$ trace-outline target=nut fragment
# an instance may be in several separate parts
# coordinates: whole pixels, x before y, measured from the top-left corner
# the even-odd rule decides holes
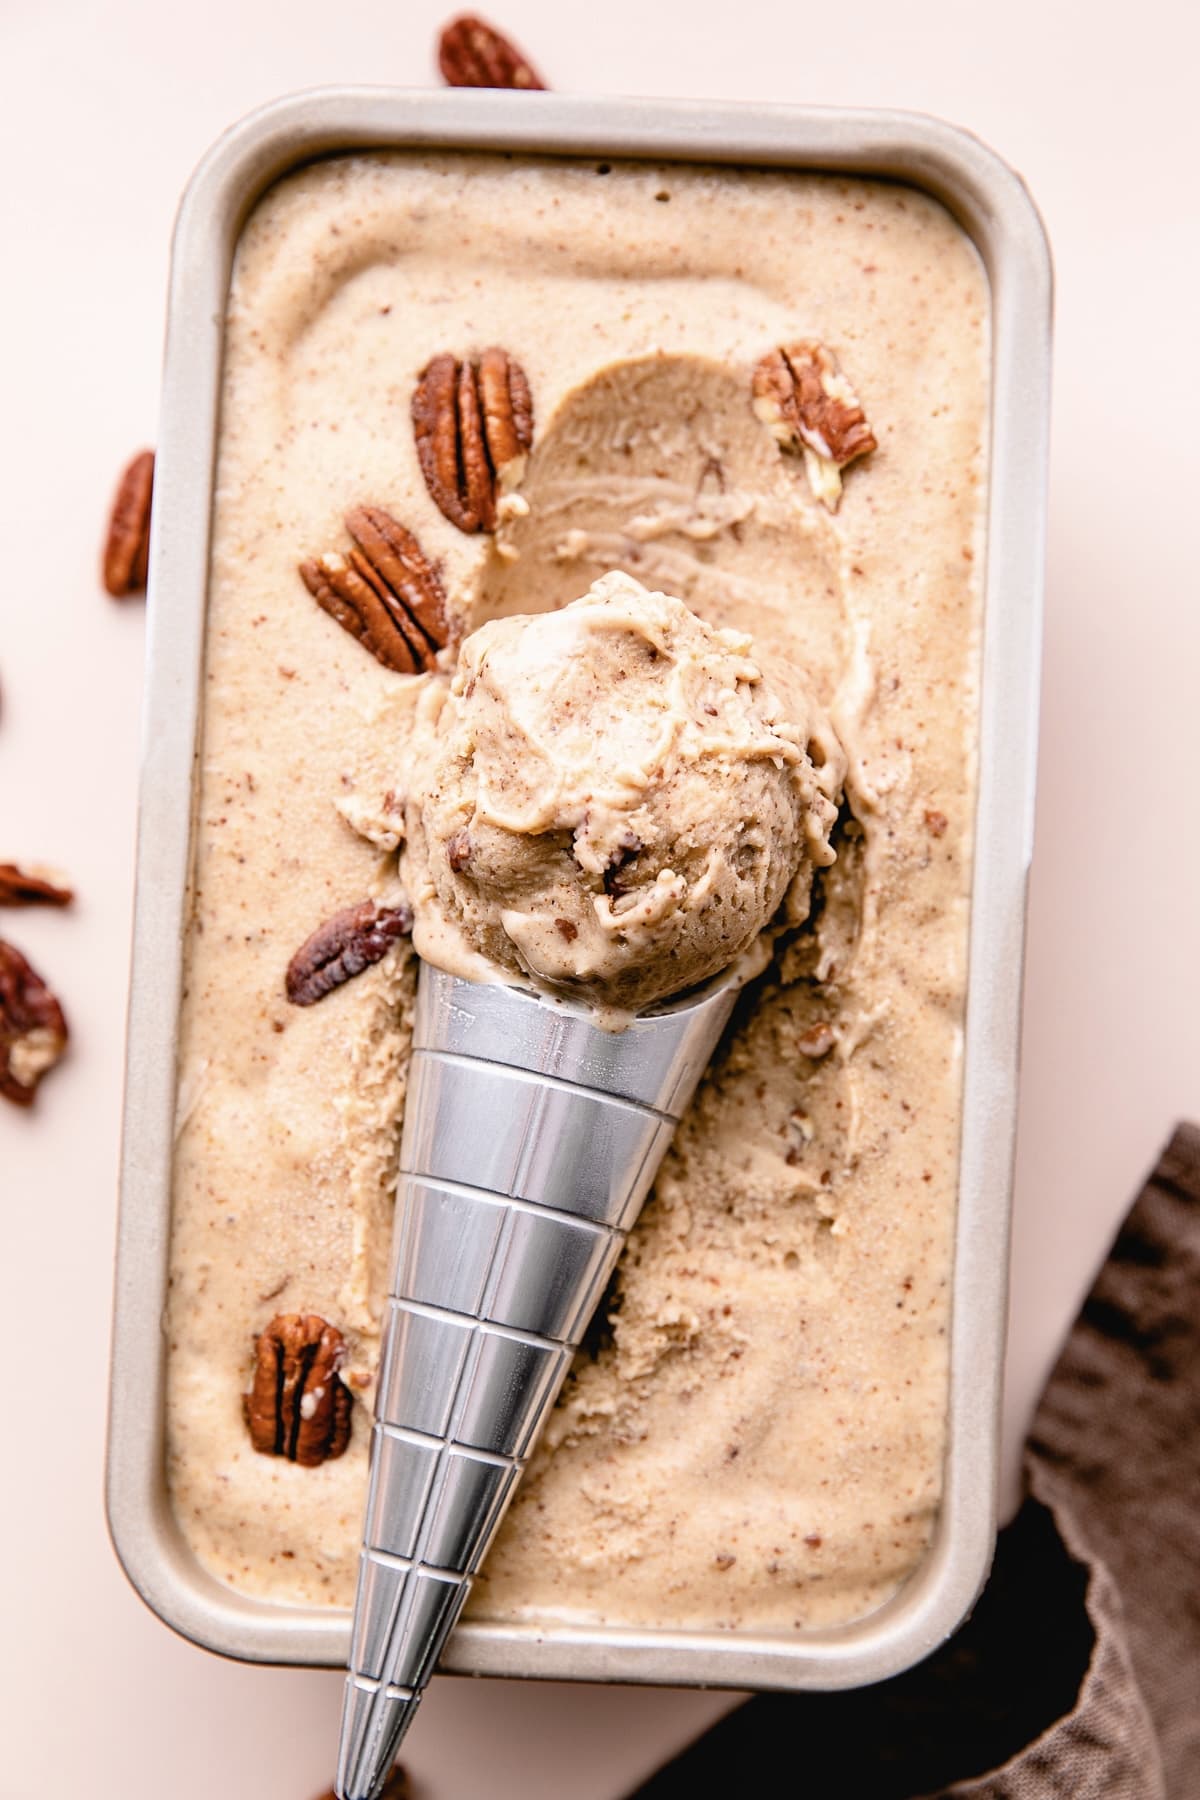
[[[449,866],[453,872],[460,873],[468,867],[471,861],[473,849],[472,841],[469,832],[465,829],[461,829],[452,834],[446,844],[446,852]]]
[[[438,652],[450,638],[450,627],[444,591],[437,573],[424,554],[417,538],[380,506],[358,506],[345,514],[347,527],[355,543],[347,558],[336,551],[300,563],[299,574],[317,602],[386,667],[408,675],[433,669]]]
[[[118,599],[143,590],[146,584],[155,457],[153,451],[145,450],[134,457],[122,473],[112,505],[103,555],[103,584],[110,595]]]
[[[482,87],[544,91],[545,85],[523,54],[495,28],[476,15],[464,14],[451,20],[441,31],[438,46],[438,65],[444,81],[452,87]]]
[[[398,939],[412,930],[412,912],[408,906],[380,907],[368,899],[342,911],[321,925],[294,954],[286,972],[286,990],[289,1001],[297,1006],[309,1006],[381,959]]]
[[[448,352],[435,356],[422,372],[412,399],[412,417],[419,461],[429,492],[444,516],[466,533],[495,530],[497,498],[520,484],[532,439],[533,417],[529,385],[522,366],[503,349],[494,346],[463,362]]]
[[[799,1053],[812,1060],[818,1060],[829,1054],[836,1042],[836,1035],[829,1022],[821,1021],[810,1026],[796,1041]]]
[[[812,492],[831,511],[836,511],[842,493],[841,470],[856,459],[874,450],[878,444],[860,403],[827,347],[815,341],[807,340],[772,350],[757,362],[753,375],[753,402],[755,412],[785,449],[802,451]]]
[[[13,907],[37,905],[67,906],[74,898],[72,889],[49,879],[48,874],[40,874],[32,870],[26,870],[13,863],[0,863],[0,907]]]
[[[349,1444],[353,1395],[336,1375],[346,1352],[341,1333],[317,1314],[281,1314],[273,1318],[257,1339],[255,1369],[250,1393],[243,1395],[243,1413],[255,1450],[265,1454],[279,1455],[309,1467],[340,1456]]]
[[[60,1060],[68,1040],[68,1027],[60,1004],[30,964],[13,946],[0,939],[0,1094],[17,1105],[30,1106],[41,1078]]]

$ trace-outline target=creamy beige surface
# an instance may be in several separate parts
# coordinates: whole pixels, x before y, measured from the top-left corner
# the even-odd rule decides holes
[[[682,597],[712,624],[750,631],[772,661],[807,673],[849,750],[853,806],[816,920],[743,1003],[624,1256],[612,1305],[577,1367],[476,1590],[475,1615],[781,1629],[857,1615],[879,1602],[920,1559],[936,1514],[943,1441],[975,714],[987,346],[987,290],[974,251],[935,204],[899,187],[775,175],[397,156],[327,162],[274,189],[245,231],[231,296],[181,1071],[169,1362],[170,1486],[185,1534],[207,1566],[248,1593],[348,1604],[352,1595],[412,972],[403,958],[379,966],[307,1011],[287,1007],[281,981],[291,951],[326,915],[366,894],[393,894],[405,738],[423,683],[387,673],[310,602],[294,571],[299,556],[342,545],[341,510],[359,500],[384,504],[420,534],[465,622],[567,603],[614,566]],[[494,342],[522,360],[534,391],[535,444],[522,491],[531,508],[493,543],[457,533],[427,499],[407,422],[412,381],[431,353]],[[363,1391],[348,1455],[313,1471],[254,1454],[240,1420],[253,1336],[275,1311],[318,1310],[347,1331],[350,1377]],[[830,344],[864,402],[881,448],[850,472],[836,518],[812,502],[799,461],[783,457],[748,405],[749,365],[767,346],[804,335]]]
[[[621,1030],[638,1012],[752,957],[756,974],[771,946],[762,934],[778,912],[781,925],[799,925],[809,914],[814,870],[835,860],[828,841],[842,787],[845,761],[831,727],[802,680],[792,677],[786,702],[771,688],[747,635],[711,627],[673,596],[649,592],[627,574],[613,572],[563,609],[491,620],[465,640],[451,686],[435,682],[422,705],[406,794],[403,882],[414,909],[413,944],[420,957],[469,979],[516,978],[586,1002],[607,1027]]]

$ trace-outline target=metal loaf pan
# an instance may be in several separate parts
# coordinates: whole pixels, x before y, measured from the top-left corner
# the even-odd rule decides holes
[[[979,783],[965,1034],[964,1102],[953,1300],[948,1449],[941,1514],[929,1555],[902,1590],[869,1618],[841,1627],[787,1636],[467,1623],[457,1628],[441,1666],[466,1673],[775,1688],[836,1688],[875,1681],[916,1662],[955,1629],[984,1580],[993,1547],[1026,882],[1032,839],[1048,423],[1051,272],[1041,221],[1020,179],[973,137],[931,118],[895,112],[570,98],[548,95],[331,89],[287,99],[257,112],[221,138],[194,174],[175,233],[150,566],[150,619],[109,1438],[108,1509],[113,1540],[130,1579],[152,1609],[184,1635],[216,1651],[250,1660],[322,1666],[346,1662],[350,1614],[242,1598],[202,1571],[183,1542],[169,1507],[164,1469],[165,1311],[178,1019],[224,318],[235,241],[251,207],[275,179],[316,156],[372,148],[465,149],[700,161],[894,178],[928,192],[947,206],[979,248],[991,283],[992,399]]]

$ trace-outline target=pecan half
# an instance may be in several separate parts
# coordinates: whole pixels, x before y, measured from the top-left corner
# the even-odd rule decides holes
[[[60,1060],[68,1040],[68,1027],[59,1002],[29,963],[13,946],[0,939],[0,1094],[17,1105],[30,1106],[41,1078]]]
[[[842,493],[841,470],[854,460],[874,450],[878,444],[858,398],[841,373],[831,352],[822,344],[809,340],[772,350],[760,359],[753,372],[753,409],[785,449],[803,451],[808,478],[815,496],[831,511],[836,511]]]
[[[300,563],[298,571],[316,602],[389,669],[410,675],[434,668],[437,654],[450,637],[450,627],[444,590],[438,574],[426,558],[416,537],[381,507],[359,505],[344,516],[355,545],[346,557],[335,551]]]
[[[444,81],[452,87],[483,87],[525,90],[544,90],[545,85],[523,54],[495,28],[476,15],[464,14],[453,18],[441,31],[438,46],[438,65]]]
[[[353,1395],[336,1374],[345,1356],[345,1343],[339,1330],[316,1314],[281,1314],[273,1318],[257,1339],[255,1368],[250,1393],[243,1395],[243,1413],[254,1448],[264,1454],[279,1455],[309,1467],[340,1456],[349,1444]]]
[[[310,1006],[381,959],[398,939],[412,930],[412,912],[408,906],[380,907],[370,899],[340,912],[320,926],[293,955],[286,973],[287,1000],[298,1006]]]
[[[494,346],[463,362],[448,352],[434,357],[422,372],[412,399],[412,414],[418,457],[429,492],[444,515],[465,533],[496,529],[498,497],[520,484],[532,439],[533,415],[529,384],[521,365],[504,350]]]
[[[102,560],[103,582],[108,593],[115,598],[121,598],[145,589],[146,583],[155,458],[153,451],[145,450],[134,457],[123,471],[112,505]]]
[[[437,652],[448,642],[451,632],[445,593],[437,572],[427,559],[416,536],[380,506],[367,505],[351,508],[345,515],[346,528],[386,591],[389,608],[408,638],[423,667],[431,667]]]
[[[39,905],[67,906],[74,898],[73,892],[69,887],[61,886],[44,876],[31,871],[24,870],[14,863],[0,863],[0,907]]]

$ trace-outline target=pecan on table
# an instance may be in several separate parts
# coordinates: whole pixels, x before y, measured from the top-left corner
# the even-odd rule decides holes
[[[41,1078],[60,1060],[68,1040],[68,1028],[61,1006],[39,975],[15,947],[0,939],[0,1094],[17,1105],[30,1106]]]
[[[317,928],[292,957],[286,973],[287,1000],[298,1006],[310,1006],[381,959],[398,939],[412,930],[412,911],[407,905],[383,908],[368,899],[337,914]]]
[[[443,514],[464,533],[495,530],[498,497],[520,484],[532,439],[533,415],[529,383],[521,365],[502,348],[492,346],[478,355],[461,361],[449,352],[436,355],[422,372],[412,399],[412,414],[418,457],[429,492]]]
[[[476,15],[464,14],[453,18],[441,31],[438,46],[438,65],[444,81],[451,87],[496,88],[526,90],[543,90],[545,85],[523,54],[498,30]]]
[[[32,871],[25,870],[13,863],[0,862],[0,907],[13,907],[37,905],[66,906],[75,898],[72,890]]]
[[[154,451],[146,450],[135,456],[123,471],[112,504],[102,563],[104,587],[112,597],[121,598],[144,590],[146,586],[151,512],[155,462]]]
[[[811,489],[830,511],[836,511],[842,492],[841,469],[877,448],[877,442],[863,408],[829,350],[819,342],[808,340],[774,349],[760,359],[753,372],[753,402],[755,412],[785,449],[802,451]]]
[[[353,1396],[336,1374],[346,1353],[342,1333],[316,1314],[281,1314],[275,1316],[257,1338],[255,1368],[250,1393],[243,1395],[243,1413],[254,1448],[261,1453],[282,1456],[309,1468],[340,1456],[349,1444]]]
[[[389,669],[410,675],[433,669],[437,654],[451,636],[444,589],[437,573],[426,557],[416,537],[381,507],[359,505],[344,516],[355,545],[347,557],[335,552],[301,562],[299,573],[319,605]]]

